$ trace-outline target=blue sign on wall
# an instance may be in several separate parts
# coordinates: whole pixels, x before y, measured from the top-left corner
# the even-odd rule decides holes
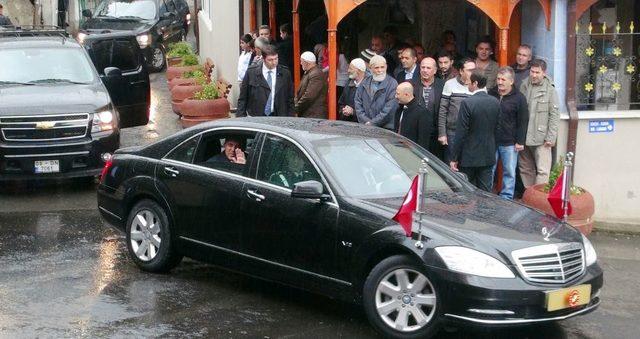
[[[609,119],[605,120],[589,120],[589,132],[592,133],[610,133],[614,131],[614,120],[612,119]]]

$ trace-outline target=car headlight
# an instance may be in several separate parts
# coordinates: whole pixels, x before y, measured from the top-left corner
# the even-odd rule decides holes
[[[93,115],[92,128],[92,132],[99,132],[111,130],[114,128],[113,123],[113,113],[110,111],[100,111],[102,112],[94,113]]]
[[[140,48],[144,48],[148,47],[151,43],[151,36],[148,34],[142,34],[136,36],[136,39],[139,44]]]
[[[77,35],[77,41],[81,44],[83,44],[84,41],[87,36],[87,34],[82,32],[79,32]]]
[[[583,243],[585,252],[585,256],[586,266],[589,266],[597,262],[597,255],[595,250],[593,246],[587,237],[582,234]]]
[[[458,272],[473,275],[496,278],[515,278],[513,272],[504,264],[498,260],[486,254],[469,248],[456,246],[445,246],[435,248],[436,251],[444,261],[448,269]]]

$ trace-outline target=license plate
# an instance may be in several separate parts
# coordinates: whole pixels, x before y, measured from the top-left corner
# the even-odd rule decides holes
[[[34,165],[35,167],[35,173],[56,173],[60,171],[59,164],[59,160],[46,160],[44,161],[35,161]]]
[[[591,296],[591,285],[585,284],[553,291],[546,292],[546,305],[547,311],[554,311],[577,306],[588,304]]]

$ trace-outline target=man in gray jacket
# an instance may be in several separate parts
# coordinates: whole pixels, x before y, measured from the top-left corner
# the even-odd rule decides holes
[[[523,83],[520,89],[527,99],[529,114],[529,118],[525,146],[524,150],[519,153],[519,167],[523,184],[525,187],[548,182],[552,161],[551,148],[555,145],[557,136],[559,119],[558,100],[554,85],[546,74],[547,65],[545,61],[538,59],[531,62],[530,75]]]
[[[385,128],[390,130],[394,130],[394,114],[398,107],[398,103],[395,97],[397,84],[396,80],[387,75],[387,64],[384,57],[377,55],[371,58],[370,67],[372,75],[364,79],[361,85],[357,88],[355,96],[355,110],[358,122],[367,125],[372,125]]]

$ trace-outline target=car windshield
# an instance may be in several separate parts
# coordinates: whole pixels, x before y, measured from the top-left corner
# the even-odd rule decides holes
[[[47,84],[58,83],[62,84],[75,83],[89,83],[94,82],[95,76],[90,61],[83,52],[81,48],[26,48],[22,49],[0,49],[0,85],[5,84]]]
[[[129,18],[149,20],[156,18],[156,3],[152,0],[130,0],[128,1],[104,0],[97,8],[95,17]]]
[[[346,195],[358,198],[374,199],[380,198],[403,197],[409,190],[412,180],[417,174],[423,158],[428,157],[425,151],[403,139],[397,138],[372,138],[342,137],[338,138],[315,140],[313,144],[321,159],[329,169]],[[444,169],[442,165],[434,164],[434,160],[430,160],[426,185],[428,191],[452,192],[461,190],[463,186],[457,178],[451,172]]]

